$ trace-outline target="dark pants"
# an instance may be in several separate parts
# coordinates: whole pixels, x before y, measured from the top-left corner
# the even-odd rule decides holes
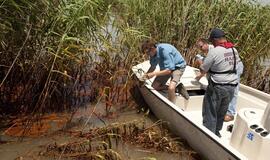
[[[219,84],[214,85],[210,83],[207,88],[204,98],[203,103],[203,108],[202,112],[203,118],[203,125],[211,131],[217,135],[220,136],[219,132],[222,128],[225,114],[226,114],[228,107],[229,104],[234,94],[234,91],[236,86],[226,85],[217,85]]]

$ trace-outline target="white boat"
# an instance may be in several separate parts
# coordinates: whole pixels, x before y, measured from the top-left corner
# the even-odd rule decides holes
[[[197,69],[192,67],[187,66],[187,67],[181,79],[181,81],[187,89],[190,96],[190,100],[186,100],[180,95],[177,96],[176,105],[167,99],[167,94],[163,91],[157,91],[151,87],[154,77],[140,86],[140,91],[146,102],[157,118],[167,121],[172,132],[177,135],[187,140],[187,141],[192,148],[205,158],[211,160],[232,160],[239,159],[262,160],[268,160],[270,156],[270,95],[242,84],[240,84],[240,88],[237,105],[237,114],[234,121],[224,122],[223,128],[220,132],[222,137],[220,138],[206,128],[202,124],[202,103],[205,89],[207,85],[207,81],[204,76],[199,82],[195,80]],[[148,70],[150,66],[149,61],[146,61],[133,67],[132,70],[138,79]]]

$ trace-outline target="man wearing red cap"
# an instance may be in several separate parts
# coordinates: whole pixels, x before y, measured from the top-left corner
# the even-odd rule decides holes
[[[237,64],[240,60],[237,50],[234,48],[232,43],[228,42],[223,31],[215,27],[210,34],[209,40],[211,41],[215,48],[211,49],[204,60],[203,64],[201,64],[200,69],[202,74],[208,73],[208,87],[207,87],[203,102],[203,109],[202,113],[203,117],[203,125],[214,133],[218,136],[221,137],[219,132],[222,128],[225,114],[226,114],[229,104],[233,97],[235,88],[238,84],[237,78],[236,69]],[[202,77],[200,75],[195,78],[198,80]]]

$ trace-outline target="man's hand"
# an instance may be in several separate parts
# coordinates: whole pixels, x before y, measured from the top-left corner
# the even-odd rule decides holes
[[[201,73],[194,78],[198,81],[206,74]]]
[[[155,76],[155,72],[149,72],[151,73],[147,73],[142,76],[142,79],[145,80],[150,79]]]
[[[144,74],[141,78],[142,81],[144,81],[148,79],[149,79],[147,74]]]
[[[203,63],[204,62],[200,59],[196,59],[195,62],[196,67],[197,66],[201,66]]]
[[[149,72],[151,73],[147,73],[148,77],[148,79],[150,79],[154,77],[155,75],[156,77],[156,73],[154,72]]]

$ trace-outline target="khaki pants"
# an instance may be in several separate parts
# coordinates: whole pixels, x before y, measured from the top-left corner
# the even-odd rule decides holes
[[[180,81],[180,79],[183,74],[185,69],[177,69],[173,71],[171,75],[160,76],[156,77],[154,81],[156,81],[162,85],[165,85],[169,78],[171,78],[171,81],[174,81],[177,85]]]

